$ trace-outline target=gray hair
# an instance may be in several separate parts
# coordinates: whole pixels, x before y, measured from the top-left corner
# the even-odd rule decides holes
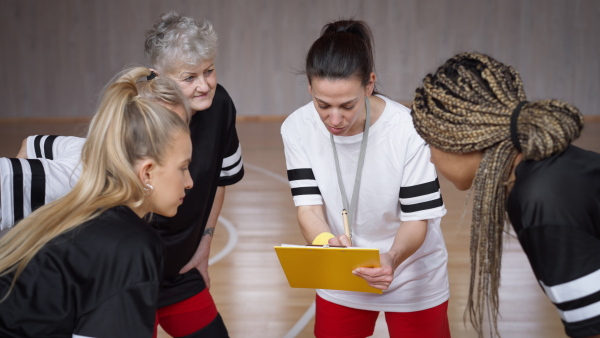
[[[214,59],[217,53],[217,36],[211,23],[207,20],[197,21],[188,17],[182,16],[175,12],[169,12],[161,15],[152,28],[146,32],[145,47],[145,54],[151,65],[161,71],[169,73],[180,67],[187,65],[197,65],[206,60],[210,60]]]

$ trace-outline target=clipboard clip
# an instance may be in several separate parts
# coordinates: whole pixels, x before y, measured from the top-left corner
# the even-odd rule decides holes
[[[347,246],[327,245],[329,244],[323,245],[318,245],[308,244],[305,246],[311,247],[315,247],[330,248],[347,248]]]

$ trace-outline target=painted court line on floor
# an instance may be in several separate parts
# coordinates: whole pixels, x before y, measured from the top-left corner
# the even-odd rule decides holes
[[[314,301],[312,303],[306,311],[302,316],[295,324],[284,336],[284,338],[292,338],[297,336],[314,316],[315,312],[316,305]],[[287,178],[281,176],[273,172],[258,166],[250,164],[245,162],[243,167],[256,171],[283,183],[289,186],[289,182]]]

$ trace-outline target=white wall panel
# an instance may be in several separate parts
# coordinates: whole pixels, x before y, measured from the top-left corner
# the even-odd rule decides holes
[[[560,98],[577,106],[587,115],[600,115],[600,0],[410,0],[174,0],[1,0],[0,5],[0,86],[1,118],[91,116],[98,93],[114,74],[128,66],[144,64],[143,35],[162,11],[177,10],[189,16],[212,20],[219,36],[218,78],[234,98],[240,115],[287,115],[308,100],[305,78],[300,74],[308,47],[317,37],[322,26],[328,21],[351,16],[368,21],[375,34],[376,64],[382,92],[398,100],[409,101],[424,75],[457,52],[471,50],[484,52],[516,67],[521,72],[529,99]]]

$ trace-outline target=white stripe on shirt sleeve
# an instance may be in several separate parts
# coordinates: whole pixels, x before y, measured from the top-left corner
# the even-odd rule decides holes
[[[290,186],[291,188],[310,187],[318,187],[316,180],[295,180],[293,181],[289,181]]]
[[[571,281],[553,286],[550,287],[545,285],[542,281],[539,281],[545,292],[553,303],[557,304],[581,298],[600,291],[600,269],[587,275]]]
[[[0,230],[7,228],[12,228],[15,224],[15,217],[14,210],[15,206],[14,175],[13,165],[8,158],[0,158],[0,167],[1,181],[0,186],[1,190],[1,211]],[[32,170],[29,161],[24,159],[17,159],[21,165],[22,174],[20,178],[22,181],[22,201],[18,201],[23,207],[23,216],[25,217],[32,213],[31,204],[32,178]]]
[[[439,199],[441,196],[441,194],[439,190],[436,192],[424,195],[414,197],[410,198],[400,198],[400,203],[404,205],[412,205],[416,204],[430,201]]]
[[[223,159],[222,168],[220,173],[220,177],[228,177],[233,176],[237,174],[242,170],[243,166],[243,162],[241,156],[242,151],[241,149],[241,145],[238,144],[238,148],[234,154]]]
[[[570,323],[582,321],[591,318],[593,318],[600,315],[600,301],[583,307],[567,311],[563,311],[559,310],[559,314],[562,319],[566,322]]]
[[[220,174],[220,177],[228,177],[233,176],[239,172],[243,166],[243,164],[240,160],[240,163],[234,167],[228,170],[222,170]]]
[[[242,151],[241,149],[241,145],[238,144],[238,147],[235,153],[223,159],[223,162],[222,167],[225,168],[233,165],[240,160]]]

